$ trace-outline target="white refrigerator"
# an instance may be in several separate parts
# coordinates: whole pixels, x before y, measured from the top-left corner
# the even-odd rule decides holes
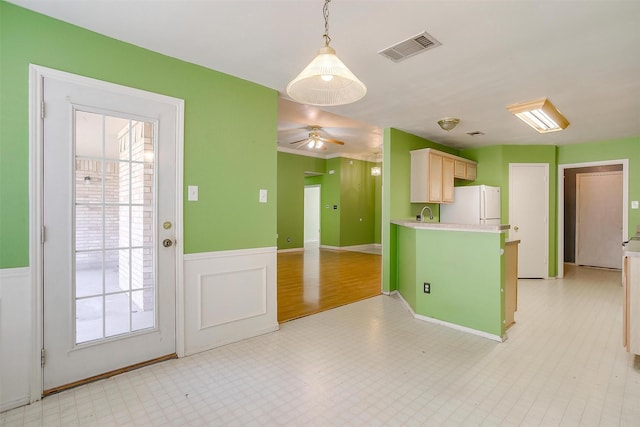
[[[440,204],[440,223],[446,223],[469,224],[483,224],[500,225],[500,188],[482,185],[474,186],[454,187],[454,204]]]

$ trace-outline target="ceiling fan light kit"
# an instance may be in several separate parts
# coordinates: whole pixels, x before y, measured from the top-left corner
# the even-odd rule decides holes
[[[311,105],[322,106],[333,106],[349,104],[359,100],[366,94],[367,88],[349,69],[337,56],[335,50],[329,46],[330,39],[328,32],[328,5],[331,0],[325,0],[323,11],[325,22],[325,32],[323,36],[325,40],[325,46],[319,49],[316,57],[286,87],[287,94],[295,101]]]
[[[456,118],[447,117],[441,119],[437,121],[438,125],[445,131],[449,131],[456,127],[460,121],[460,119]]]

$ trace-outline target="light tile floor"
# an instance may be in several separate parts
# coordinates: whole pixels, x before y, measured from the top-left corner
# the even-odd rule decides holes
[[[45,398],[40,402],[0,414],[0,425],[81,425],[215,425],[236,426],[288,425],[299,426],[376,425],[554,426],[559,425],[640,426],[640,357],[627,354],[621,344],[621,300],[620,273],[567,266],[564,280],[520,280],[519,285],[519,309],[507,342],[497,343],[483,338],[413,319],[397,297],[380,296],[283,324],[280,331],[177,360],[165,362]]]

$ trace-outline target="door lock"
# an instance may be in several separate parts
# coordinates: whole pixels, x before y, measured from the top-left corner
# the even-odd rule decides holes
[[[518,226],[514,226],[514,231],[518,232],[517,231],[519,230],[519,227]]]
[[[173,244],[173,240],[168,238],[166,239],[164,239],[162,243],[164,247],[171,247]]]

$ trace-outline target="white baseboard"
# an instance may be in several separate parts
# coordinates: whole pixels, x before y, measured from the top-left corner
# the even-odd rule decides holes
[[[363,251],[380,249],[383,246],[380,244],[362,244],[364,245],[341,246],[320,245],[319,247],[325,249],[337,250],[356,251]]]
[[[464,332],[475,335],[495,341],[499,342],[503,342],[507,339],[507,335],[501,336],[496,335],[492,334],[482,331],[460,325],[444,321],[434,318],[418,314],[416,314],[412,307],[411,307],[399,292],[394,291],[410,312],[415,319],[444,326],[452,329]]]
[[[291,248],[289,249],[279,249],[278,248],[277,253],[281,253],[298,252],[304,252],[305,249],[303,248]]]

